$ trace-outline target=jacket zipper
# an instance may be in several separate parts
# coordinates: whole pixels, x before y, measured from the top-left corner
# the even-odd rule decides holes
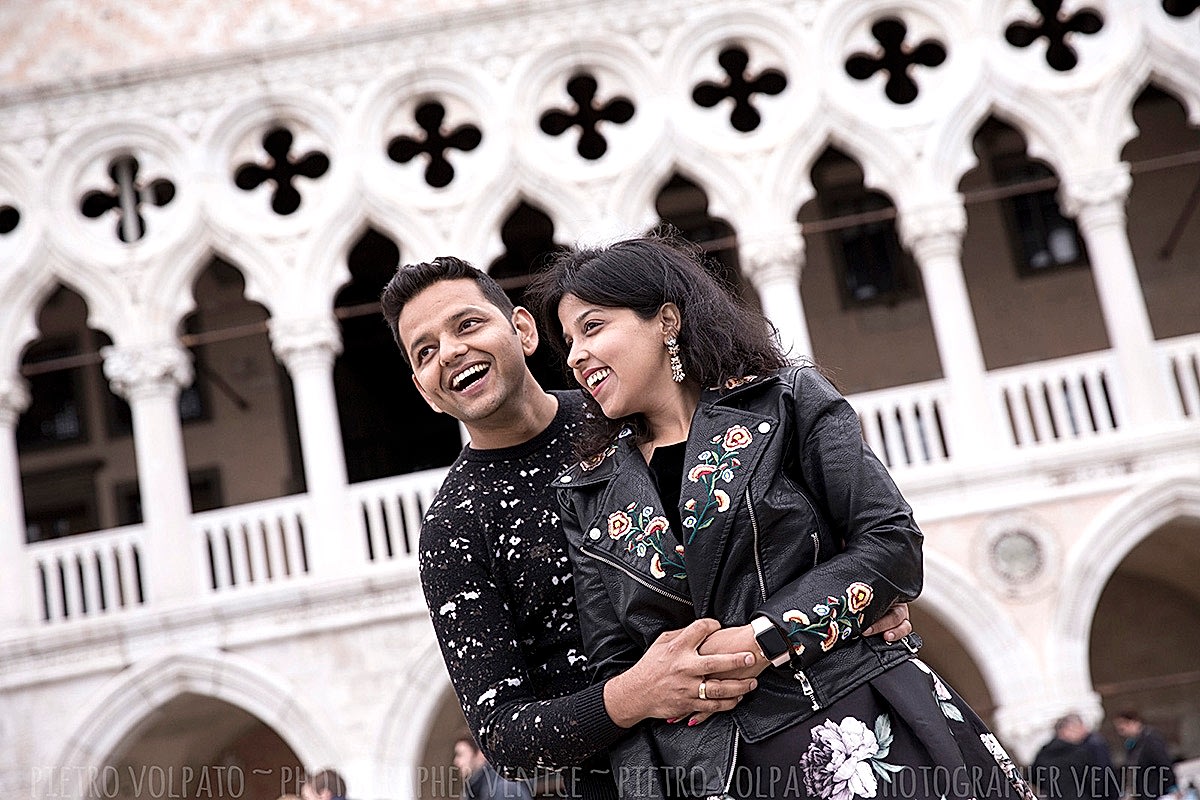
[[[693,607],[692,601],[651,583],[646,579],[625,565],[586,546],[581,545],[580,550],[601,561],[624,572],[630,577],[645,587],[667,598],[683,604],[691,608]]]
[[[820,710],[821,707],[815,696],[815,692],[806,674],[800,670],[795,671],[795,679],[800,682],[803,694],[810,700],[812,707],[814,711]]]
[[[819,562],[819,552],[820,548],[819,541],[819,536],[817,531],[814,531],[809,533],[814,545],[814,549],[813,566],[815,567]]]
[[[732,754],[729,766],[729,773],[726,780],[722,797],[727,798],[731,797],[730,791],[734,778],[738,761],[739,743],[739,733],[736,724],[733,727],[732,740]]]
[[[744,494],[750,518],[753,536],[754,554],[762,602],[767,602],[767,595],[759,548],[759,530],[755,510],[752,502],[749,487]],[[795,673],[796,680],[800,682],[803,694],[808,698],[814,711],[820,710],[820,705],[816,698],[814,690],[806,674],[798,669]],[[814,566],[816,565],[819,553],[819,537],[815,531],[810,534],[813,540],[815,550],[814,555]]]
[[[768,598],[765,583],[765,579],[761,561],[761,556],[759,550],[759,530],[756,513],[753,504],[749,487],[747,487],[745,493],[745,499],[750,518],[753,537],[753,550],[762,603],[766,603]]]

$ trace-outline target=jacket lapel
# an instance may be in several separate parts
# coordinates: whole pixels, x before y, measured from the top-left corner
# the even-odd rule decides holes
[[[743,503],[749,480],[778,427],[772,418],[741,409],[706,403],[702,397],[701,405],[694,417],[685,455],[680,502],[680,514],[684,529],[680,534],[686,553],[692,599],[699,614],[708,614],[710,598],[739,506]],[[751,536],[751,530],[739,532]]]
[[[585,531],[585,547],[596,549],[668,592],[688,597],[689,593],[683,549],[677,542],[682,538],[671,531],[647,465],[630,435],[619,439],[603,461],[576,479],[576,487],[608,481],[597,507],[599,512]]]

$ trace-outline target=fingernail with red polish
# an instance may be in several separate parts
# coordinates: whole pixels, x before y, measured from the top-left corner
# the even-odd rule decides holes
[[[668,724],[673,724],[678,722],[681,718],[682,717],[674,717],[676,718],[671,718],[666,720],[667,725]]]
[[[699,723],[699,719],[698,721],[696,718],[692,718],[688,721],[687,725],[690,727],[694,726]]]

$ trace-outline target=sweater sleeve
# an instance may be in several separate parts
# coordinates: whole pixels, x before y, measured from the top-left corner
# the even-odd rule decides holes
[[[419,559],[423,590],[446,666],[470,729],[491,764],[507,776],[518,777],[521,772],[578,766],[589,756],[608,748],[623,732],[608,715],[603,701],[603,684],[596,684],[576,693],[541,701],[533,695],[528,665],[517,636],[512,610],[490,567],[482,530],[470,527],[469,518],[452,529],[445,519],[427,520],[422,529]]]

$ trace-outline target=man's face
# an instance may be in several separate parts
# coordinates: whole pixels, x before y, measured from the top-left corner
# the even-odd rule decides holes
[[[455,744],[454,749],[453,764],[458,769],[461,774],[463,779],[467,779],[478,767],[478,762],[482,760],[481,753],[465,741],[460,741]]]
[[[1078,744],[1084,741],[1090,732],[1087,726],[1081,721],[1072,721],[1063,727],[1062,738],[1066,741]]]
[[[397,322],[399,337],[412,366],[414,382],[425,400],[436,411],[447,413],[469,425],[486,420],[517,396],[527,375],[524,358],[537,348],[536,328],[528,311],[518,308],[510,319],[487,299],[472,279],[439,281],[420,292],[404,305]]]
[[[1114,718],[1114,727],[1120,736],[1124,738],[1134,738],[1140,733],[1141,725],[1136,721],[1120,717]]]

